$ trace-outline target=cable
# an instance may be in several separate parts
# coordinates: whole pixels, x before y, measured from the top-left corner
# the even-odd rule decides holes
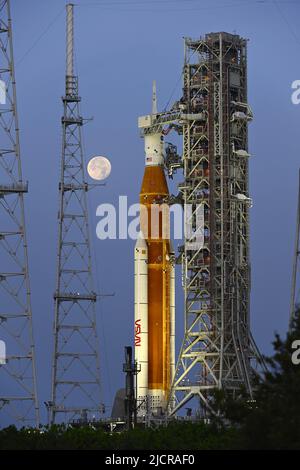
[[[166,111],[176,90],[178,86],[182,79],[183,75],[183,71],[180,72],[179,77],[172,91],[168,101],[163,109],[163,111]],[[196,50],[192,50],[194,51],[189,55],[189,60],[196,52]]]
[[[106,0],[102,1],[96,2],[90,2],[82,4],[77,4],[76,6],[99,6],[122,5],[133,5],[146,6],[150,4],[155,4],[161,6],[169,4],[175,4],[179,5],[181,3],[186,3],[190,2],[193,3],[197,3],[201,2],[202,4],[202,0],[183,0],[185,1],[179,0],[153,0],[143,1],[145,2],[138,0],[122,0],[124,1],[117,0],[113,0],[109,2]],[[245,0],[243,3],[247,2],[249,4],[250,0]]]
[[[247,5],[251,4],[251,0],[239,1],[239,2],[220,5],[200,6],[191,6],[191,8],[187,8],[184,6],[180,6],[179,2],[174,0],[170,0],[170,2],[158,2],[151,0],[146,3],[137,2],[133,1],[129,2],[125,2],[95,3],[95,2],[83,4],[78,4],[79,7],[93,6],[97,6],[102,8],[103,10],[108,11],[108,10],[115,11],[117,7],[124,6],[125,8],[118,8],[118,11],[125,11],[148,12],[155,12],[159,9],[160,12],[166,12],[197,11],[217,9],[224,8],[228,8]],[[177,6],[178,4],[178,8],[173,8],[170,10],[171,5]],[[137,8],[126,8],[128,6],[139,7]],[[169,6],[167,9],[160,7]],[[157,8],[147,8],[152,6]]]
[[[158,9],[145,9],[144,7],[148,5],[158,6],[161,12],[170,12],[170,9],[160,9],[161,6],[174,5],[179,6],[182,0],[149,0],[145,2],[134,0],[114,1],[109,2],[105,1],[93,2],[82,4],[75,4],[76,7],[96,6],[101,7],[106,11],[116,11],[115,6],[138,6],[141,8],[131,9],[126,8],[118,9],[119,11],[150,12],[156,12]],[[180,8],[172,9],[172,12],[208,10],[222,8],[229,8],[239,6],[244,6],[252,4],[274,4],[296,40],[300,43],[299,39],[295,32],[283,14],[279,6],[280,3],[299,4],[299,0],[276,0],[278,1],[270,0],[247,0],[243,1],[238,1],[234,3],[219,5],[202,6],[189,8]],[[55,17],[24,54],[16,63],[17,67],[22,62],[48,32],[58,19],[65,9],[65,5]],[[203,0],[183,0],[186,2],[190,2],[190,4],[196,4]]]
[[[177,88],[182,79],[183,73],[184,72],[181,72],[179,77],[175,85],[167,102],[163,109],[163,111],[166,111],[176,90],[177,90]]]
[[[25,58],[34,48],[47,33],[55,23],[58,19],[62,13],[65,9],[65,5],[59,12],[55,18],[50,22],[46,28],[34,42],[32,45],[25,53],[16,63],[16,65],[19,65]]]
[[[151,6],[161,7],[166,6],[172,6],[172,5],[181,7],[172,11],[191,11],[206,10],[230,7],[234,7],[242,5],[259,4],[272,4],[274,0],[246,0],[240,1],[238,0],[234,3],[209,5],[196,7],[197,8],[193,7],[193,3],[196,6],[197,3],[202,3],[202,0],[184,0],[184,2],[181,0],[150,0],[143,2],[136,0],[122,0],[124,1],[114,0],[110,1],[104,0],[105,1],[94,2],[90,2],[83,4],[77,4],[76,6],[82,7],[89,6],[96,6],[101,7],[104,9],[109,9],[114,10],[113,6],[138,6],[137,10],[130,10],[126,9],[126,11],[157,11],[155,10],[149,10],[144,7]],[[278,0],[279,3],[284,3],[295,4],[299,3],[299,0]],[[192,8],[187,8],[181,4],[189,2]],[[169,9],[167,10],[159,10],[162,11],[170,11]]]
[[[282,9],[279,6],[279,2],[275,0],[272,1],[273,5],[275,6],[281,17],[287,26],[299,46],[300,44],[300,39],[291,25],[283,13]]]
[[[122,0],[124,1],[117,0],[113,0],[109,2],[106,0],[102,1],[96,2],[90,2],[83,4],[76,4],[76,6],[100,6],[137,5],[141,6],[141,7],[149,5],[157,5],[161,6],[168,5],[172,4],[179,5],[183,3],[202,3],[202,0],[150,0],[146,1],[134,0]],[[271,4],[274,0],[244,0],[242,1],[236,0],[236,3],[228,4],[223,6],[235,6],[236,4],[267,3]],[[279,0],[279,3],[289,3],[293,4],[299,3],[298,0]],[[219,8],[223,5],[217,4],[215,5],[207,6],[203,6],[202,9]]]

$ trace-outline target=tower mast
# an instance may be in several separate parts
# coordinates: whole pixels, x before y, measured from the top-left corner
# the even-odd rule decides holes
[[[39,425],[39,410],[36,385],[35,351],[33,337],[30,284],[29,279],[27,246],[24,209],[24,195],[28,190],[28,184],[23,182],[21,164],[15,76],[14,65],[10,4],[10,0],[0,0],[0,7],[0,107],[0,173],[0,243],[1,253],[0,294],[1,298],[0,317],[0,339],[6,348],[6,357],[0,358],[0,425],[11,424],[12,420],[23,426]]]
[[[299,258],[300,252],[300,171],[299,169],[298,190],[297,215],[296,220],[296,236],[295,241],[293,262],[292,281],[291,295],[290,304],[290,328],[296,315],[296,312],[299,307],[299,276],[300,262]]]
[[[204,209],[203,231],[204,245],[193,250],[189,247],[195,234],[185,241],[182,258],[185,304],[185,333],[177,364],[173,390],[176,400],[172,413],[176,412],[191,400],[196,399],[196,407],[204,411],[210,408],[210,400],[214,389],[223,389],[235,396],[239,394],[241,387],[245,388],[251,398],[253,391],[253,378],[257,360],[261,358],[250,332],[249,300],[250,296],[249,215],[250,199],[248,178],[248,123],[252,118],[252,113],[247,101],[247,71],[246,40],[236,35],[225,33],[211,33],[198,40],[185,39],[184,85],[183,102],[188,115],[194,115],[194,119],[185,121],[183,127],[183,147],[184,183],[182,192],[185,208],[191,206],[190,222],[193,227],[198,227],[197,213],[201,205]]]
[[[60,421],[57,414],[62,415],[65,422],[75,419],[88,420],[92,417],[97,419],[102,412],[99,355],[98,351],[99,345],[96,326],[95,304],[98,297],[93,288],[87,202],[88,185],[85,179],[84,160],[81,137],[81,128],[84,119],[80,116],[79,104],[81,99],[78,94],[78,78],[74,73],[74,43],[73,20],[73,4],[69,4],[65,7],[67,11],[67,32],[65,96],[62,98],[64,111],[62,119],[62,135],[61,175],[59,186],[59,206],[58,223],[59,227],[57,261],[57,278],[55,295],[54,344],[52,379],[52,391],[50,411],[50,419],[52,423]]]

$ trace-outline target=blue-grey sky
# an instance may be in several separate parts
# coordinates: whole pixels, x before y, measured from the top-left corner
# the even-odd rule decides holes
[[[103,299],[98,308],[104,402],[110,408],[115,391],[123,385],[122,363],[124,346],[132,343],[133,305],[133,240],[99,241],[96,237],[96,207],[103,202],[117,203],[119,195],[128,195],[130,203],[137,202],[143,172],[144,154],[137,127],[137,117],[150,111],[152,79],[157,79],[159,107],[164,107],[174,89],[173,99],[180,97],[180,78],[183,59],[183,36],[197,37],[212,31],[234,32],[249,39],[248,54],[248,94],[255,118],[249,129],[251,160],[250,184],[254,205],[251,210],[252,330],[259,346],[264,353],[270,353],[274,330],[284,333],[287,328],[292,257],[295,226],[298,168],[300,164],[299,126],[300,107],[291,103],[291,83],[300,77],[300,1],[261,2],[242,0],[199,1],[195,0],[110,0],[78,1],[75,10],[75,37],[77,71],[79,75],[83,115],[95,119],[83,129],[86,160],[96,154],[108,155],[112,164],[112,173],[105,187],[93,189],[89,194],[94,263],[97,267],[97,288],[104,293],[115,292],[115,297]],[[57,230],[58,191],[61,133],[62,96],[64,92],[65,58],[65,0],[12,0],[12,11],[22,159],[24,179],[29,181],[29,193],[26,197],[26,212],[36,348],[38,360],[38,382],[41,407],[50,397],[50,373],[52,346],[53,300]],[[178,332],[177,349],[180,344],[183,313],[178,269]]]

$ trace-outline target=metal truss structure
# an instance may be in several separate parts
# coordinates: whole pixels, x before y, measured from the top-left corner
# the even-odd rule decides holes
[[[24,195],[28,190],[28,184],[23,182],[21,165],[14,65],[10,5],[9,0],[0,0],[0,161],[0,210],[1,214],[0,231],[0,262],[1,266],[0,283],[1,308],[0,313],[0,337],[2,354],[0,358],[0,425],[8,425],[13,421],[22,426],[34,426],[39,424],[39,410],[36,387],[35,354],[32,327],[32,316],[24,210]]]
[[[177,363],[169,400],[168,415],[173,416],[188,404],[188,416],[195,409],[197,417],[204,417],[208,409],[212,412],[211,402],[214,390],[223,390],[237,397],[244,387],[250,398],[253,397],[253,377],[266,367],[250,331],[250,266],[249,243],[249,209],[253,203],[249,195],[248,154],[248,123],[254,118],[247,102],[247,41],[239,36],[222,32],[208,34],[199,40],[185,39],[185,54],[183,76],[183,97],[168,111],[149,116],[141,134],[156,133],[158,126],[169,126],[162,131],[166,136],[172,128],[183,137],[183,154],[180,161],[175,145],[169,144],[166,149],[165,164],[169,178],[179,169],[183,167],[184,181],[178,186],[179,194],[161,202],[170,203],[180,203],[184,206],[185,224],[185,243],[179,250],[177,261],[182,263],[182,276],[184,292],[184,336]],[[295,251],[299,254],[299,234]]]
[[[248,123],[252,118],[252,113],[247,101],[247,69],[246,40],[238,36],[225,33],[213,33],[197,40],[185,39],[185,53],[183,95],[181,102],[188,115],[194,115],[196,119],[183,121],[183,149],[184,183],[181,188],[185,207],[191,206],[191,211],[185,210],[186,218],[185,222],[193,228],[190,238],[186,239],[182,255],[184,294],[185,298],[185,333],[176,369],[172,393],[176,401],[172,405],[171,414],[175,413],[192,399],[196,398],[198,410],[209,410],[212,391],[216,389],[224,389],[238,395],[243,386],[252,397],[252,385],[256,359],[260,356],[250,332],[249,306],[250,284],[249,240],[249,208],[251,204],[248,185]],[[197,247],[194,242],[199,229],[198,212],[204,205],[204,246]]]
[[[297,212],[296,223],[296,233],[295,242],[293,263],[292,282],[291,294],[290,305],[290,326],[291,328],[296,315],[296,311],[300,308],[300,169],[299,171],[298,194]]]
[[[81,138],[81,128],[83,121],[79,111],[78,80],[73,71],[73,5],[69,4],[67,8],[67,59],[66,92],[63,98],[64,114],[62,120],[62,130],[63,134],[62,145],[61,177],[59,185],[60,204],[58,217],[59,221],[59,230],[57,264],[57,282],[55,294],[54,347],[53,361],[52,392],[51,403],[48,402],[51,423],[58,422],[58,413],[67,422],[77,419],[83,421],[99,418],[102,412],[99,355],[99,345],[96,327],[95,304],[97,296],[93,289],[87,203],[87,195],[88,185],[85,181],[83,152]]]

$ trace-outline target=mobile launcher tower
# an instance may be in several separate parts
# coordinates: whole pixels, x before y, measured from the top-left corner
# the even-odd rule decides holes
[[[183,94],[180,100],[174,104],[170,111],[152,114],[139,119],[139,126],[145,139],[156,134],[160,127],[162,136],[174,128],[183,138],[183,155],[179,157],[173,145],[165,147],[164,164],[169,176],[181,166],[185,180],[178,185],[179,193],[175,196],[164,195],[163,201],[171,204],[175,201],[180,201],[184,209],[185,221],[193,229],[184,239],[184,245],[180,247],[177,259],[181,264],[184,294],[184,335],[164,412],[170,416],[174,415],[187,404],[199,416],[205,416],[205,412],[211,408],[212,392],[217,389],[224,389],[234,396],[240,393],[241,387],[245,388],[251,400],[253,379],[260,356],[250,331],[249,305],[250,287],[249,234],[249,209],[253,203],[249,195],[248,172],[248,125],[253,116],[247,101],[247,41],[239,36],[222,32],[208,34],[197,40],[186,38],[183,77]],[[202,243],[198,248],[194,241],[202,230]],[[148,342],[148,356],[150,359],[152,345]],[[151,302],[148,283],[147,306]],[[163,328],[172,331],[167,325],[161,324]],[[198,217],[200,208],[203,215],[202,219]],[[150,405],[150,413],[157,411]]]

